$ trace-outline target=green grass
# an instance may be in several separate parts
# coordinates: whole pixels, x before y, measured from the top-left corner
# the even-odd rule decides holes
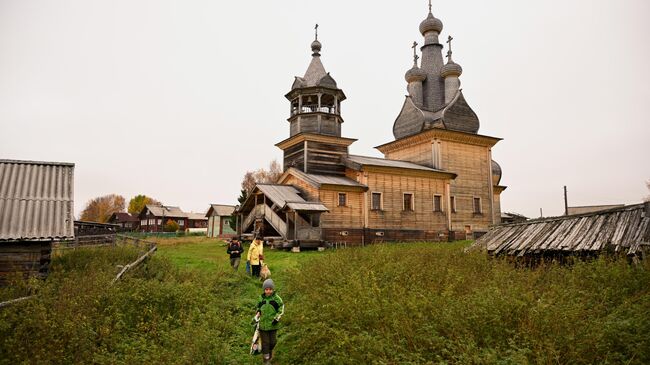
[[[478,252],[466,254],[461,250],[467,243],[443,244],[387,244],[335,251],[294,253],[265,249],[265,256],[279,293],[287,304],[276,354],[278,364],[419,364],[423,363],[486,364],[566,364],[617,363],[642,364],[650,362],[650,263],[630,267],[626,262],[601,259],[563,267],[551,264],[534,269],[520,269],[502,260],[489,258]],[[160,250],[142,266],[129,273],[115,285],[107,285],[123,264],[134,260],[141,252],[132,248],[81,250],[56,257],[47,282],[33,281],[0,291],[0,299],[35,289],[39,291],[36,299],[0,310],[0,364],[59,364],[82,363],[111,364],[151,363],[196,364],[258,364],[261,358],[247,355],[252,329],[249,323],[260,291],[260,282],[244,274],[245,260],[237,273],[231,270],[224,242],[202,237],[156,238]]]

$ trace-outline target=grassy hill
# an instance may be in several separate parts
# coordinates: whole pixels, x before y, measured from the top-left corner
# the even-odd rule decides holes
[[[443,244],[390,244],[335,251],[293,253],[267,250],[265,254],[279,292],[287,304],[276,355],[278,364],[420,364],[424,363],[493,364],[557,363],[566,364],[617,363],[643,364],[650,362],[650,263],[630,267],[625,261],[598,260],[566,267],[549,265],[533,269],[519,269],[504,261],[489,258],[480,253],[462,253],[467,243]],[[54,258],[51,277],[45,282],[34,281],[27,284],[40,293],[35,299],[0,310],[0,364],[39,363],[91,363],[258,364],[262,359],[247,355],[252,329],[249,324],[261,284],[244,274],[244,264],[236,274],[229,267],[223,242],[196,237],[160,240],[159,251],[145,265],[129,273],[115,285],[108,285],[120,267],[139,256],[134,248],[79,250]],[[0,290],[0,300],[18,296],[26,287]]]

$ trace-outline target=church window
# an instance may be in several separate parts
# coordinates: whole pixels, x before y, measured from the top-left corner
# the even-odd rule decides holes
[[[157,219],[157,225],[161,225],[162,223],[162,219]]]
[[[382,193],[377,192],[373,192],[372,194],[371,205],[371,210],[375,210],[377,211],[382,210]]]
[[[456,213],[456,197],[454,196],[453,195],[450,199],[451,211],[452,213]]]
[[[435,195],[434,198],[434,211],[437,212],[442,212],[442,196],[438,195]]]
[[[414,209],[414,197],[412,193],[404,193],[403,196],[403,210],[406,211],[413,211]]]
[[[338,193],[338,206],[343,207],[347,206],[347,194],[345,193]]]
[[[440,142],[435,140],[432,144],[432,167],[435,169],[440,169],[442,168],[441,147]]]
[[[474,213],[477,214],[481,214],[482,212],[481,202],[481,198],[479,197],[475,197],[473,200]]]
[[[141,221],[141,225],[144,226],[148,225],[147,222],[147,220],[146,219],[142,219]]]

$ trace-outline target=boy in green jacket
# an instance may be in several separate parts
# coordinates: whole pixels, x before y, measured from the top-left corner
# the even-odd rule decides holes
[[[275,292],[275,287],[272,279],[266,279],[263,284],[264,293],[262,294],[257,306],[256,319],[259,320],[259,329],[262,342],[262,352],[265,365],[269,364],[272,357],[272,352],[276,344],[276,334],[279,327],[279,322],[284,312],[284,305],[282,299]]]

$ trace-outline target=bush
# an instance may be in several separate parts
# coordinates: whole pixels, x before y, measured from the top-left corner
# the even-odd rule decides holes
[[[34,299],[0,310],[0,364],[32,363],[65,364],[73,363],[122,364],[138,363],[217,364],[225,363],[232,352],[230,339],[237,321],[233,320],[232,309],[237,303],[216,294],[228,285],[227,275],[213,273],[209,276],[198,272],[181,272],[167,260],[155,255],[141,266],[127,273],[123,280],[113,285],[108,284],[123,265],[136,259],[142,252],[133,248],[120,247],[113,249],[89,249],[70,252],[53,260],[51,274],[47,281],[35,281],[31,285],[38,285],[38,294]]]
[[[464,254],[458,245],[381,245],[358,250],[346,250],[323,256],[302,265],[289,277],[283,297],[289,305],[283,359],[287,363],[300,363],[307,359],[313,364],[404,363],[450,363],[465,364],[488,363],[565,363],[569,364],[622,363],[642,364],[650,362],[650,265],[646,261],[643,267],[630,266],[624,261],[599,260],[578,263],[571,267],[548,265],[534,270],[518,269],[499,259],[491,259],[480,253]]]
[[[178,231],[180,227],[178,223],[175,221],[171,219],[169,219],[166,223],[164,227],[164,231],[167,232],[174,232]]]

